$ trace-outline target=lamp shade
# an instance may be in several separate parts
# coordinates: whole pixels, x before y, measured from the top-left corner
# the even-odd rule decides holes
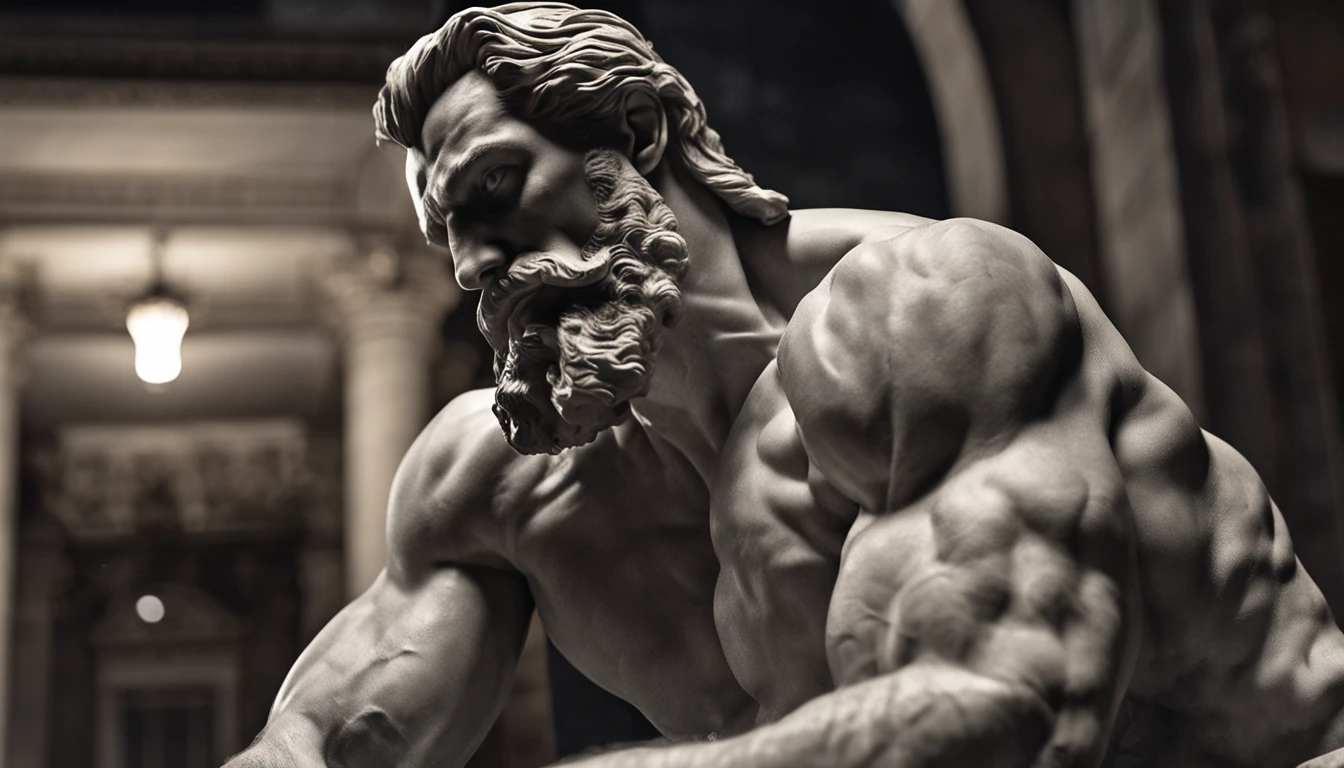
[[[126,324],[135,345],[135,371],[141,380],[150,384],[162,384],[170,382],[178,377],[182,369],[181,346],[189,321],[187,309],[182,303],[172,298],[163,296],[150,296],[134,304],[128,312]]]

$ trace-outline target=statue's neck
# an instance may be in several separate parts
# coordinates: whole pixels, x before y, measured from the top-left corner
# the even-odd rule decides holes
[[[678,219],[679,232],[686,240],[690,257],[687,275],[681,284],[683,307],[678,325],[663,330],[662,346],[654,364],[654,380],[648,396],[635,401],[632,408],[651,433],[681,451],[706,481],[710,478],[722,445],[748,394],[763,369],[774,359],[783,324],[753,296],[724,207],[714,194],[680,170],[663,167],[649,178]]]

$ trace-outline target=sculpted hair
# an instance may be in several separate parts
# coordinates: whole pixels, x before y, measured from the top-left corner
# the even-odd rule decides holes
[[[753,178],[726,155],[719,135],[707,125],[705,107],[684,77],[655,53],[650,43],[631,25],[608,11],[582,10],[560,2],[525,2],[486,8],[470,8],[455,15],[439,30],[422,38],[391,64],[373,111],[377,137],[410,148],[418,146],[424,118],[438,97],[468,70],[479,69],[493,82],[507,108],[517,116],[571,142],[593,145],[614,125],[627,95],[641,91],[662,100],[675,141],[671,142],[690,172],[738,213],[772,225],[787,216],[787,197],[756,185]]]

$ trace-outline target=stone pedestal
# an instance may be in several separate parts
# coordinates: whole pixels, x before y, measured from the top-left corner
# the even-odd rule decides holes
[[[458,295],[443,266],[429,259],[406,256],[386,246],[376,246],[364,257],[327,278],[327,287],[340,313],[345,369],[345,549],[347,597],[358,595],[372,583],[385,564],[387,508],[392,479],[407,449],[430,418],[429,364],[437,350],[442,317]]]

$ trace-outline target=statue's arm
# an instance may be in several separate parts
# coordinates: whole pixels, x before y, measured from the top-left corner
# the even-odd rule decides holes
[[[1012,467],[996,475],[968,471],[967,456],[994,456],[1055,406],[1063,385],[1077,370],[1080,347],[1073,302],[1050,262],[1022,237],[979,223],[945,222],[903,234],[888,244],[856,249],[799,309],[780,349],[779,370],[810,459],[837,488],[868,510],[848,540],[827,627],[831,667],[840,686],[773,724],[727,741],[615,753],[593,759],[593,766],[884,766],[946,768],[953,766],[1092,766],[1100,761],[1134,650],[1135,556],[1127,508],[1103,429],[1067,449],[1026,457],[1023,473],[1049,465],[1048,479],[1022,487]]]
[[[462,765],[470,757],[503,706],[530,612],[525,586],[517,575],[484,568],[445,568],[411,581],[386,574],[332,620],[297,661],[279,695],[265,730],[249,749],[229,762],[225,768],[398,768],[414,766]]]
[[[472,429],[455,422],[452,405],[412,447],[396,477],[389,507],[389,560],[386,568],[367,591],[348,605],[320,632],[294,665],[275,701],[267,726],[247,750],[233,758],[224,768],[413,768],[419,766],[460,766],[470,758],[504,704],[530,620],[532,602],[523,576],[502,568],[455,565],[437,558],[435,542],[443,536],[442,523],[472,513],[471,506],[483,502],[467,483],[452,479],[480,468],[463,466],[468,452],[435,441],[444,436],[459,443]]]
[[[1305,762],[1298,766],[1298,768],[1344,768],[1344,749],[1339,749]]]
[[[591,768],[1028,768],[1097,766],[1104,752],[1113,715],[1125,635],[1120,575],[1072,554],[1063,554],[1039,577],[1062,577],[1057,600],[1069,606],[1066,620],[1019,608],[1031,600],[1023,584],[1004,592],[983,586],[1004,576],[1003,562],[1046,547],[1045,540],[1024,534],[1017,545],[987,554],[983,564],[944,564],[893,597],[887,611],[897,615],[880,667],[896,668],[814,699],[778,722],[725,741],[610,753],[580,763]],[[1092,544],[1124,547],[1124,540],[1108,534],[1096,537]],[[901,644],[916,650],[913,660],[901,659]]]

